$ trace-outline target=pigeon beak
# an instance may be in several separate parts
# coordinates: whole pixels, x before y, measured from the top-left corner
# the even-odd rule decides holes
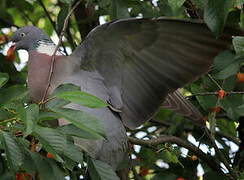
[[[7,54],[12,53],[14,52],[16,48],[16,44],[14,43],[13,42],[7,52]]]
[[[16,47],[15,43],[12,43],[10,48],[8,49],[7,53],[6,60],[11,61],[13,61],[15,58],[14,52],[16,48]]]
[[[16,48],[16,43],[14,42],[12,42],[10,48],[8,49],[12,49],[14,51]]]

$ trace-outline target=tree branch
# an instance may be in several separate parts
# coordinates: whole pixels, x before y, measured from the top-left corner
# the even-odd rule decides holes
[[[63,37],[68,24],[69,19],[71,15],[75,9],[81,2],[81,0],[79,0],[71,9],[67,15],[64,21],[64,24],[62,30],[60,34],[58,43],[54,51],[52,56],[50,69],[49,74],[47,86],[43,95],[42,99],[40,103],[41,105],[44,104],[47,94],[48,90],[50,86],[51,81],[53,73],[53,71],[55,60],[55,56],[58,50],[60,45],[61,45],[62,40],[62,36]]]
[[[83,0],[81,4],[79,6],[74,12],[74,15],[76,19],[78,28],[80,33],[81,39],[84,40],[87,35],[92,29],[98,25],[99,25],[99,17],[96,12],[94,3],[91,3],[91,2],[86,5],[86,1]]]
[[[18,28],[20,27],[16,25],[11,22],[7,19],[3,18],[0,17],[0,22],[3,22],[0,24],[5,24],[7,26],[12,26]]]
[[[156,146],[163,143],[174,143],[178,145],[187,149],[192,152],[201,159],[212,169],[217,172],[222,173],[220,165],[216,163],[213,159],[204,153],[198,148],[191,143],[183,140],[179,138],[174,136],[169,136],[163,135],[156,138],[155,138],[148,140],[143,140],[131,137],[129,137],[129,141],[133,144],[135,144],[151,148],[154,146]]]
[[[53,26],[54,31],[56,32],[57,36],[59,36],[58,32],[57,32],[55,23],[52,19],[43,2],[41,1],[43,0],[38,0],[38,2],[43,9],[52,26]],[[63,44],[63,42],[61,42],[62,48],[63,46],[64,51],[64,52],[67,56],[68,54],[64,45]]]
[[[228,140],[233,142],[237,145],[241,144],[240,143],[240,140],[230,135],[224,133],[220,131],[217,131],[215,132],[216,136],[217,136],[221,138],[225,138],[228,139]],[[170,127],[172,125],[169,123],[153,119],[151,119],[150,122],[155,124],[158,125],[166,127]],[[188,132],[192,132],[193,130],[193,128],[186,127],[184,130]]]

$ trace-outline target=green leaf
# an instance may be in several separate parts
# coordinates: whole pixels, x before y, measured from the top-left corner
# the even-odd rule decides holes
[[[149,164],[153,164],[157,161],[159,152],[157,155],[152,149],[151,149],[143,147],[142,146],[138,155],[139,157],[143,157],[144,159],[140,164],[143,166],[147,167],[148,165]]]
[[[216,106],[217,98],[216,96],[196,96],[197,99],[202,108],[207,111],[210,109],[208,108],[214,107]],[[191,87],[191,91],[194,93],[202,93],[206,92],[205,90],[196,84],[192,84]]]
[[[54,112],[42,112],[44,111],[40,112],[38,117],[38,121],[41,121],[52,120],[61,118],[62,117],[58,114]]]
[[[92,180],[119,180],[119,178],[114,171],[113,171],[111,166],[106,163],[103,162],[98,160],[95,160],[91,158],[89,158],[88,161],[88,167],[89,175],[91,176]]]
[[[235,123],[236,122],[225,119],[218,119],[216,122],[218,127],[222,133],[223,131],[224,133],[232,136],[235,137],[237,136],[236,127]]]
[[[32,132],[37,121],[37,120],[39,113],[39,108],[37,104],[33,104],[29,105],[26,109],[26,119],[25,124],[26,122],[26,127],[25,136],[26,136],[32,133]]]
[[[111,19],[115,19],[126,18],[130,17],[128,10],[128,9],[125,4],[122,0],[111,0]]]
[[[6,83],[9,79],[9,75],[6,73],[0,73],[0,88],[6,84]]]
[[[178,8],[182,6],[184,4],[185,0],[168,0],[170,6],[174,9]]]
[[[6,104],[15,100],[19,100],[26,96],[28,92],[26,87],[25,87],[22,85],[15,85],[10,87],[9,87],[1,90],[0,93],[0,106],[4,105],[5,104]]]
[[[232,76],[231,76],[224,80],[223,85],[222,83],[222,88],[226,91],[233,91],[236,85],[236,74]]]
[[[242,105],[240,105],[237,109],[237,113],[241,115],[239,116],[244,116],[244,104]]]
[[[235,95],[231,95],[227,96],[223,99],[220,102],[221,107],[227,112],[227,116],[231,119],[233,120],[237,120],[241,115],[239,111],[240,106],[244,105],[243,104],[244,97],[243,95],[239,95],[237,94]]]
[[[61,93],[69,91],[79,91],[80,89],[81,88],[72,84],[63,84],[61,85],[57,88],[55,90],[51,95],[50,98],[55,97],[55,95]],[[62,107],[70,103],[71,102],[62,99],[58,99],[56,98],[51,100],[46,104],[46,108],[57,108]]]
[[[59,0],[64,3],[69,4],[71,5],[74,1],[75,0]]]
[[[52,96],[55,96],[57,94],[68,91],[76,91],[80,90],[80,87],[73,84],[67,83],[68,84],[63,84],[59,86],[55,90],[52,94]]]
[[[168,2],[172,10],[173,14],[173,16],[178,16],[182,14],[183,8],[182,7],[185,1],[186,0],[168,0]]]
[[[244,0],[236,0],[235,6],[242,6],[244,4]]]
[[[78,164],[76,162],[65,156],[63,157],[64,159],[65,164],[64,162],[65,169],[66,168],[71,171],[73,171],[74,167]]]
[[[209,172],[204,173],[203,179],[210,180],[217,180],[215,179],[227,180],[228,178],[226,176],[216,172],[211,171],[207,171]]]
[[[199,8],[204,9],[204,8],[206,5],[207,1],[197,0],[192,0],[193,3]]]
[[[218,72],[223,70],[227,68],[228,68],[228,66],[236,61],[235,56],[235,55],[232,51],[228,50],[226,51],[224,51],[219,54],[214,58],[214,62],[213,71],[217,71]]]
[[[9,119],[13,117],[11,113],[3,109],[0,109],[0,121],[7,119]]]
[[[238,180],[243,180],[244,178],[244,172],[241,172],[239,177]]]
[[[61,162],[63,162],[63,161],[57,153],[60,153],[66,156],[76,162],[81,163],[83,162],[83,155],[80,149],[76,146],[74,144],[72,141],[68,140],[66,136],[58,130],[56,129],[49,128],[37,126],[35,130],[35,132],[37,135],[37,137],[43,145],[44,147],[47,151],[48,152],[54,155],[55,159],[56,159]]]
[[[162,172],[158,173],[151,179],[154,180],[163,180],[161,179],[166,180],[177,180],[177,178],[178,176],[172,173],[168,172],[166,172],[160,173]]]
[[[45,158],[39,154],[38,153],[30,152],[30,156],[32,159],[32,161],[33,167],[34,165],[37,170],[38,174],[40,178],[40,180],[46,180],[50,179],[55,180],[59,180],[64,179],[63,174],[63,172],[59,170],[58,165],[56,163],[49,159]]]
[[[243,29],[244,27],[244,14],[243,7],[240,14],[240,23],[239,23],[241,28]],[[244,4],[244,2],[241,3]]]
[[[169,163],[173,162],[171,163],[179,163],[179,161],[176,155],[166,149],[162,151],[162,156],[164,161]]]
[[[33,12],[34,7],[31,3],[25,0],[23,1],[14,0],[12,1],[15,5],[15,6],[19,8],[24,11],[24,10],[28,11],[27,10],[31,12],[32,10]]]
[[[68,140],[66,144],[63,149],[64,149],[63,154],[72,160],[79,163],[83,163],[83,154],[81,150],[82,149],[80,149],[76,146],[75,146],[73,142]]]
[[[53,180],[66,180],[65,175],[65,173],[61,168],[54,160],[46,158],[45,160],[50,166],[53,172],[53,174],[51,178]]]
[[[225,25],[225,21],[226,21],[229,10],[232,6],[232,1],[228,0],[208,0],[206,5],[204,9],[204,20],[207,24],[209,28],[213,31],[216,36],[219,36],[223,30]]]
[[[30,153],[29,149],[28,151],[25,151],[24,154],[24,158],[23,165],[20,167],[31,175],[34,176],[34,175],[37,171],[37,167],[36,167],[30,154]]]
[[[239,66],[239,61],[237,61],[233,63],[228,66],[224,69],[217,73],[213,75],[214,78],[219,79],[225,79],[235,74],[239,71],[240,65]]]
[[[35,126],[34,133],[46,150],[48,152],[54,155],[55,159],[60,162],[63,162],[62,158],[58,155],[58,152],[63,152],[64,150],[63,148],[66,146],[67,140],[65,136],[62,133],[55,129],[44,127],[39,126]]]
[[[69,101],[76,103],[80,105],[92,108],[106,107],[109,104],[107,104],[102,100],[93,95],[89,94],[85,92],[79,91],[66,91],[68,92],[64,92],[56,94],[56,97]]]
[[[7,172],[5,173],[0,175],[0,179],[3,180],[12,180],[16,178],[14,173]]]
[[[69,109],[65,108],[61,108],[59,109],[55,108],[51,110],[59,114],[68,121],[70,122],[77,127],[86,132],[93,135],[93,136],[97,136],[98,138],[103,137],[105,137],[105,132],[102,123],[95,117],[88,114],[84,112],[77,110]]]
[[[57,22],[56,27],[58,34],[60,34],[62,30],[64,23],[65,19],[67,16],[69,12],[70,8],[70,6],[69,2],[65,3],[67,4],[64,4],[59,13],[57,18]],[[70,0],[62,0],[64,1],[72,1]]]
[[[237,54],[243,54],[244,52],[244,37],[240,36],[235,36],[232,41],[235,51]]]
[[[100,136],[97,136],[97,134],[94,135],[94,133],[90,133],[89,131],[84,131],[81,129],[77,127],[72,124],[67,124],[69,125],[66,125],[58,127],[59,130],[63,133],[69,136],[73,136],[82,138],[87,139],[95,139],[93,140],[101,139],[105,139]]]
[[[3,144],[5,151],[6,155],[9,165],[13,171],[17,171],[20,166],[22,165],[23,161],[23,155],[20,149],[20,148],[14,139],[13,136],[6,132],[2,131],[0,131],[1,135],[1,141]]]

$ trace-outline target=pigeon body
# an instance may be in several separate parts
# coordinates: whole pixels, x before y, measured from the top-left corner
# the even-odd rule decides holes
[[[178,20],[160,19],[127,19],[110,22],[97,27],[91,32],[80,46],[69,56],[64,56],[59,52],[56,54],[53,75],[48,93],[49,96],[60,84],[67,83],[71,83],[79,86],[81,91],[85,91],[98,97],[109,103],[118,111],[114,111],[108,107],[96,109],[92,109],[71,103],[65,107],[87,112],[97,117],[102,123],[106,132],[107,140],[100,140],[94,141],[75,138],[75,143],[80,147],[88,152],[92,156],[108,163],[115,169],[121,161],[126,153],[127,145],[127,140],[125,126],[133,129],[142,124],[153,116],[161,106],[177,111],[199,122],[202,118],[201,114],[187,101],[183,97],[177,90],[184,85],[197,79],[198,77],[207,72],[215,56],[221,51],[227,48],[230,42],[231,34],[226,33],[225,38],[216,39],[209,30],[204,23],[196,23]],[[25,27],[18,30],[14,35],[12,39],[15,43],[16,49],[24,49],[29,52],[28,71],[28,84],[32,100],[38,102],[41,100],[47,84],[51,61],[51,57],[55,46],[47,35],[35,27]],[[63,119],[59,119],[59,125],[63,125],[68,123]]]

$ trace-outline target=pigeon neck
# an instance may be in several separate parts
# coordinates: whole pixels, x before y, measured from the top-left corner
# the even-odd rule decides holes
[[[28,69],[28,84],[30,92],[31,99],[35,102],[39,102],[42,98],[42,97],[45,92],[49,79],[50,67],[52,63],[51,60],[51,56],[47,55],[44,53],[38,53],[38,52],[34,50],[29,52]],[[63,74],[65,71],[65,64],[63,58],[65,56],[56,56],[54,65],[53,70],[53,75],[49,89],[48,94],[50,94],[53,90],[59,83],[62,79],[63,78]]]
[[[50,56],[52,56],[56,48],[56,46],[50,39],[48,40],[41,40],[37,41],[36,47],[36,51],[39,53],[44,54]],[[63,55],[60,49],[58,49],[58,52],[57,50],[56,55],[61,56]]]

